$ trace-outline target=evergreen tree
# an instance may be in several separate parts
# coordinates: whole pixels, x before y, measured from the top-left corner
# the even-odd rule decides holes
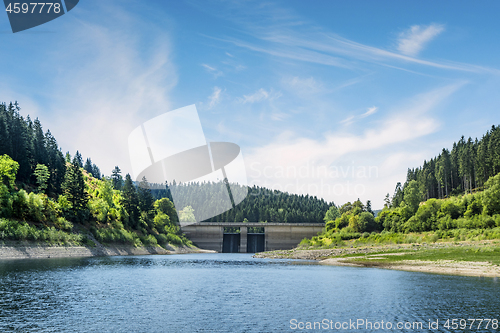
[[[151,193],[150,186],[145,177],[143,177],[139,185],[138,189],[138,193],[139,207],[142,212],[144,212],[148,213],[154,210],[154,202],[155,201]]]
[[[123,177],[122,177],[120,168],[118,166],[114,166],[116,167],[112,170],[112,174],[111,177],[114,189],[119,190],[121,190],[123,185]]]
[[[122,204],[129,215],[130,220],[129,222],[129,226],[134,228],[138,228],[139,216],[139,202],[137,192],[135,187],[132,181],[130,174],[127,174],[125,180],[122,191]]]
[[[93,176],[94,177],[98,179],[101,179],[102,177],[100,170],[97,166],[98,165],[93,164],[92,167],[92,172],[91,172]]]
[[[82,168],[84,167],[83,161],[83,157],[82,156],[79,152],[78,149],[75,154],[75,156],[73,160],[73,162],[74,162],[76,158],[76,160],[79,167]]]
[[[38,186],[38,191],[41,193],[45,193],[46,189],[47,189],[48,183],[47,183],[50,177],[50,173],[48,167],[42,164],[38,164],[35,170],[34,175],[36,179]]]
[[[79,221],[83,221],[87,214],[88,195],[85,188],[85,184],[83,174],[79,166],[79,162],[76,155],[72,163],[69,167],[67,171],[65,176],[65,180],[62,186],[65,195],[67,199],[72,205],[71,211],[72,219]]]
[[[90,158],[87,158],[85,163],[83,169],[89,173],[91,176],[92,174],[93,169],[92,165],[92,162]]]

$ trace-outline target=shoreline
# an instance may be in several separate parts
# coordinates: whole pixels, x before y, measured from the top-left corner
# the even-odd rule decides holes
[[[405,260],[398,263],[357,263],[339,258],[330,258],[319,261],[320,264],[338,266],[350,266],[357,267],[376,268],[418,272],[447,275],[469,276],[486,277],[500,277],[500,267],[486,262],[461,261],[451,260],[423,261],[425,260]]]
[[[165,248],[159,246],[141,247],[135,247],[132,245],[123,245],[119,244],[107,245],[96,243],[95,247],[76,245],[51,245],[43,243],[7,241],[0,243],[0,262],[4,260],[38,259],[59,258],[95,257],[104,256],[148,255],[158,255],[181,254],[192,253],[211,253],[214,251],[200,249],[195,247],[179,246],[178,247],[170,245]]]
[[[258,253],[254,257],[273,259],[292,259],[315,260],[320,264],[325,265],[377,268],[450,275],[490,277],[500,277],[500,266],[486,261],[474,261],[442,259],[434,260],[405,259],[399,260],[395,258],[415,254],[422,250],[429,250],[446,251],[461,248],[465,249],[470,247],[481,248],[494,245],[493,241],[482,241],[480,242],[444,242],[428,244],[393,244],[373,246],[347,247],[324,249],[302,249],[282,250]]]

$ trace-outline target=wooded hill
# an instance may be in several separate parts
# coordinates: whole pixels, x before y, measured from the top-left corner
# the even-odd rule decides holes
[[[110,177],[104,177],[90,158],[84,159],[78,150],[73,156],[68,152],[63,154],[50,130],[44,132],[41,121],[20,115],[21,107],[17,102],[0,105],[0,219],[0,239],[27,240],[82,243],[88,240],[75,231],[90,230],[97,240],[103,242],[155,245],[188,243],[176,224],[179,220],[188,221],[193,220],[193,212],[189,207],[177,212],[171,200],[170,190],[179,191],[188,203],[193,194],[194,187],[181,184],[172,184],[164,190],[150,190],[145,178],[140,187],[128,174],[123,177],[118,166],[113,169]],[[334,204],[314,197],[284,193],[254,186],[250,188],[248,197],[234,208],[220,215],[207,220],[211,222],[234,222],[251,221],[295,223],[300,222],[323,222],[323,217],[328,208]],[[213,187],[201,185],[196,191],[209,199],[212,195]]]
[[[290,193],[254,186],[248,188],[248,195],[244,200],[233,208],[219,215],[206,220],[203,222],[243,222],[245,219],[250,222],[304,223],[324,223],[323,218],[326,212],[333,203],[327,203],[324,199],[320,199],[315,196],[291,194]],[[220,191],[226,191],[226,187],[225,183],[217,184],[176,184],[174,183],[169,185],[167,191],[153,191],[154,197],[169,197],[168,191],[178,193],[178,195],[186,206],[190,202],[199,198],[221,198]],[[242,191],[236,185],[233,185],[233,191]],[[184,206],[181,201],[180,206]]]
[[[403,186],[398,182],[394,196],[387,195],[384,209],[378,212],[377,217],[366,207],[359,200],[353,203],[348,202],[340,207],[331,206],[325,216],[326,226],[324,234],[303,243],[316,246],[332,246],[346,239],[360,238],[364,241],[373,241],[378,242],[384,239],[398,242],[407,241],[411,238],[394,235],[413,233],[434,232],[434,240],[449,237],[464,241],[468,237],[478,237],[482,239],[500,239],[500,128],[494,126],[486,133],[481,140],[461,139],[458,143],[454,143],[452,151],[443,149],[441,154],[417,169],[409,169],[407,180]]]
[[[388,193],[385,199],[386,207],[398,207],[403,199],[404,189],[412,180],[416,181],[423,196],[422,200],[433,198],[442,198],[460,194],[471,193],[476,189],[481,190],[488,179],[500,172],[500,127],[494,125],[480,140],[469,138],[466,141],[463,135],[458,142],[453,143],[452,151],[443,148],[441,153],[428,161],[424,161],[421,167],[414,169],[408,169],[406,181],[402,186],[399,182],[391,199]]]

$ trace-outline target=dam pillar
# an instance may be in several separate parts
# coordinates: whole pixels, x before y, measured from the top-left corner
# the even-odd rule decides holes
[[[249,228],[241,226],[243,227],[240,227],[240,243],[239,252],[242,253],[246,253],[247,251],[247,233],[248,229]]]
[[[223,238],[224,230],[223,226],[215,225],[207,225],[194,224],[185,226],[181,229],[190,240],[202,249],[213,250],[218,252],[222,252],[223,246]]]

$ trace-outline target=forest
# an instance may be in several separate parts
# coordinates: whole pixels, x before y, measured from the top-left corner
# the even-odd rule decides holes
[[[92,245],[91,235],[98,241],[106,243],[124,243],[139,246],[144,245],[189,244],[177,225],[178,215],[172,202],[166,197],[155,200],[146,182],[140,186],[134,183],[129,175],[122,177],[120,169],[116,167],[112,172],[112,177],[104,177],[99,169],[88,157],[85,162],[78,150],[72,157],[69,152],[63,154],[50,130],[44,132],[40,120],[21,116],[19,103],[0,104],[0,239],[15,240],[44,241],[54,243],[76,243]]]
[[[278,191],[256,186],[248,187],[248,195],[244,200],[233,208],[221,214],[203,221],[204,222],[266,222],[289,223],[323,223],[323,218],[326,212],[334,203],[328,203],[324,199],[320,199],[315,196],[291,194],[287,192]],[[177,192],[181,202],[177,204],[183,207],[194,201],[198,198],[210,198],[214,201],[221,197],[220,192],[226,189],[225,183],[208,183],[200,184],[196,183],[182,184],[177,184],[174,182],[169,184],[167,190],[153,190],[153,196],[157,198],[167,197],[171,199],[171,192]],[[242,187],[235,184],[232,185],[233,191],[243,191]],[[194,213],[196,216],[196,209]]]
[[[326,224],[324,233],[310,240],[305,240],[303,244],[313,244],[317,246],[323,246],[340,242],[347,239],[363,239],[378,240],[393,236],[402,242],[401,234],[432,232],[435,239],[451,237],[461,241],[469,235],[495,239],[500,237],[500,127],[493,126],[479,141],[469,138],[466,142],[464,137],[454,144],[452,150],[443,149],[440,155],[424,162],[422,167],[408,170],[406,182],[402,186],[399,182],[392,197],[387,193],[384,208],[375,216],[368,204],[364,205],[358,200],[353,203],[349,202],[339,207],[331,206],[324,217]]]
[[[424,161],[421,167],[414,169],[408,169],[406,182],[402,185],[398,182],[392,199],[388,193],[384,201],[387,207],[398,207],[403,199],[404,188],[413,180],[417,182],[420,191],[423,195],[423,199],[438,198],[438,199],[460,194],[470,193],[482,189],[489,178],[500,172],[500,127],[494,126],[480,139],[473,139],[469,137],[466,141],[463,135],[459,141],[454,143],[451,151],[443,148],[441,153],[428,161]]]
[[[139,182],[133,181],[128,173],[124,177],[118,165],[105,177],[90,157],[84,159],[78,150],[73,155],[68,152],[63,153],[50,129],[44,132],[40,119],[32,120],[29,116],[23,117],[19,103],[0,103],[0,239],[43,241],[55,242],[92,243],[85,235],[88,229],[96,240],[106,243],[124,243],[138,245],[190,244],[178,227],[178,221],[193,221],[195,213],[189,205],[177,213],[172,201],[171,191],[178,191],[187,203],[195,190],[204,197],[212,197],[215,187],[208,184],[171,184],[163,189],[151,188],[146,179]],[[210,222],[281,222],[285,223],[314,222],[321,223],[326,212],[334,204],[315,197],[280,192],[254,186],[248,188],[249,194],[239,205],[222,214],[205,221]]]

